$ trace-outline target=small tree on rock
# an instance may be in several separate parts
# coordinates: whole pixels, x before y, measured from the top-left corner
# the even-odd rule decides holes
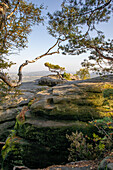
[[[65,71],[65,67],[60,67],[62,66],[52,64],[48,62],[47,62],[44,64],[47,68],[48,66],[49,71],[57,73],[57,74],[60,79],[64,79],[63,78],[61,74],[61,72]]]
[[[80,79],[84,80],[90,78],[90,74],[88,69],[86,68],[81,68],[80,70],[76,71],[76,75],[79,76]]]

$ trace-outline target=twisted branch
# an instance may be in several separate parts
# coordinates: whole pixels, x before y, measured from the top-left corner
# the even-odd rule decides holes
[[[51,47],[49,49],[47,52],[37,57],[33,60],[29,61],[30,60],[26,60],[23,64],[21,64],[18,71],[18,75],[19,79],[18,82],[13,83],[12,80],[11,80],[7,77],[5,73],[1,72],[0,73],[0,79],[2,79],[8,86],[12,87],[16,87],[20,85],[21,85],[22,81],[22,71],[23,67],[24,67],[30,63],[34,63],[35,62],[39,59],[43,57],[48,55],[59,54],[59,45],[61,42],[62,41],[66,41],[64,40],[59,38],[55,44]],[[58,44],[58,47],[56,51],[52,52],[51,51],[53,48],[57,46]]]

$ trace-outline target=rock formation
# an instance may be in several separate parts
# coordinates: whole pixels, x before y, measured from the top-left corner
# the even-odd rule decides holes
[[[11,170],[15,166],[25,166],[34,169],[39,168],[43,168],[49,166],[53,164],[62,164],[68,162],[68,151],[69,143],[66,138],[66,134],[71,134],[72,132],[81,131],[89,136],[91,136],[93,132],[97,131],[96,127],[89,125],[88,122],[89,121],[107,116],[113,114],[113,104],[111,100],[111,104],[110,113],[108,107],[104,106],[104,102],[103,91],[108,88],[113,88],[113,78],[112,74],[109,80],[109,77],[102,78],[102,80],[97,78],[89,80],[81,81],[73,81],[67,82],[62,85],[55,86],[50,88],[46,87],[41,92],[42,87],[38,87],[35,81],[36,88],[33,93],[33,96],[27,97],[27,101],[25,104],[23,101],[18,105],[21,111],[20,112],[17,116],[15,126],[7,139],[5,144],[2,150],[3,162],[2,167],[3,165],[4,170]],[[14,117],[18,113],[14,111]],[[20,106],[25,105],[21,110]],[[29,91],[27,88],[27,93]]]

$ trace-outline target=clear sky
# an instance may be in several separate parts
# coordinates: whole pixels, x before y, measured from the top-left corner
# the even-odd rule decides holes
[[[47,32],[46,25],[45,26],[41,25],[34,27],[32,32],[29,37],[29,39],[28,48],[21,51],[18,55],[14,55],[10,56],[10,60],[11,60],[17,64],[11,67],[9,71],[12,72],[18,72],[18,69],[20,65],[21,64],[27,60],[32,60],[40,55],[44,53],[56,42],[55,38],[54,38]],[[27,66],[23,68],[23,72],[32,72],[37,71],[48,70],[44,65],[45,62],[49,62],[53,64],[57,64],[63,67],[65,67],[67,72],[75,72],[81,67],[80,63],[88,56],[87,54],[83,54],[78,56],[72,56],[59,54],[55,54],[57,55],[47,56],[42,58],[38,60],[37,61],[37,62],[30,64]],[[47,11],[45,11],[44,12],[45,15],[48,10],[49,12],[53,12],[56,10],[60,9],[60,5],[62,1],[63,0],[31,0],[35,3],[42,3],[46,6],[48,6],[48,7]],[[100,25],[98,27],[106,33],[105,35],[109,38],[113,38],[113,16],[109,23],[104,23]]]

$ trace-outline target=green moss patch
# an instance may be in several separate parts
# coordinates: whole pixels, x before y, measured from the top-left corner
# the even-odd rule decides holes
[[[9,170],[15,165],[25,165],[30,168],[43,168],[49,166],[53,164],[59,164],[68,162],[68,155],[69,153],[67,148],[69,147],[69,143],[67,139],[66,138],[66,134],[71,134],[72,132],[81,131],[85,134],[89,135],[90,136],[92,135],[92,131],[95,132],[98,130],[95,127],[82,122],[76,121],[78,122],[71,122],[74,124],[69,126],[67,122],[67,126],[49,127],[43,127],[35,126],[31,124],[27,123],[20,124],[16,124],[15,128],[16,134],[8,138],[2,152],[3,158],[3,166],[5,170]]]

